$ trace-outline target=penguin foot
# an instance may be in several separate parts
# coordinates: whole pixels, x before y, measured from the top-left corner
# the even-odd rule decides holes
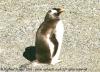
[[[62,62],[62,60],[52,60],[51,64],[54,65],[58,63]]]

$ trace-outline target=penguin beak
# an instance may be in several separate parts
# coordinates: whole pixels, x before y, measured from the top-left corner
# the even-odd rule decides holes
[[[64,9],[60,9],[59,13],[61,13],[65,11]]]

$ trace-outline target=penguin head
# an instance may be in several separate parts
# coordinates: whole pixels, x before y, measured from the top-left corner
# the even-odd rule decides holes
[[[52,9],[48,11],[45,17],[45,20],[59,20],[60,19],[59,16],[64,10],[65,9],[57,8],[52,8]]]

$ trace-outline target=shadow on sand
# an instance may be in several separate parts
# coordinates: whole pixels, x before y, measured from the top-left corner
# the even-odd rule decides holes
[[[36,50],[35,46],[30,46],[26,48],[25,47],[25,52],[23,54],[24,57],[31,62],[35,60],[36,59],[35,54],[36,54]]]

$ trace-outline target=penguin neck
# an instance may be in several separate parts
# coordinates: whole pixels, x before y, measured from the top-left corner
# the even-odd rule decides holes
[[[44,22],[54,23],[59,21],[61,19],[57,18],[59,19],[45,19]]]
[[[44,23],[47,29],[48,27],[51,28],[55,28],[58,23],[60,20],[61,19],[55,19],[57,20],[52,19],[54,20],[50,19],[51,20],[45,20],[44,22],[46,23]]]

